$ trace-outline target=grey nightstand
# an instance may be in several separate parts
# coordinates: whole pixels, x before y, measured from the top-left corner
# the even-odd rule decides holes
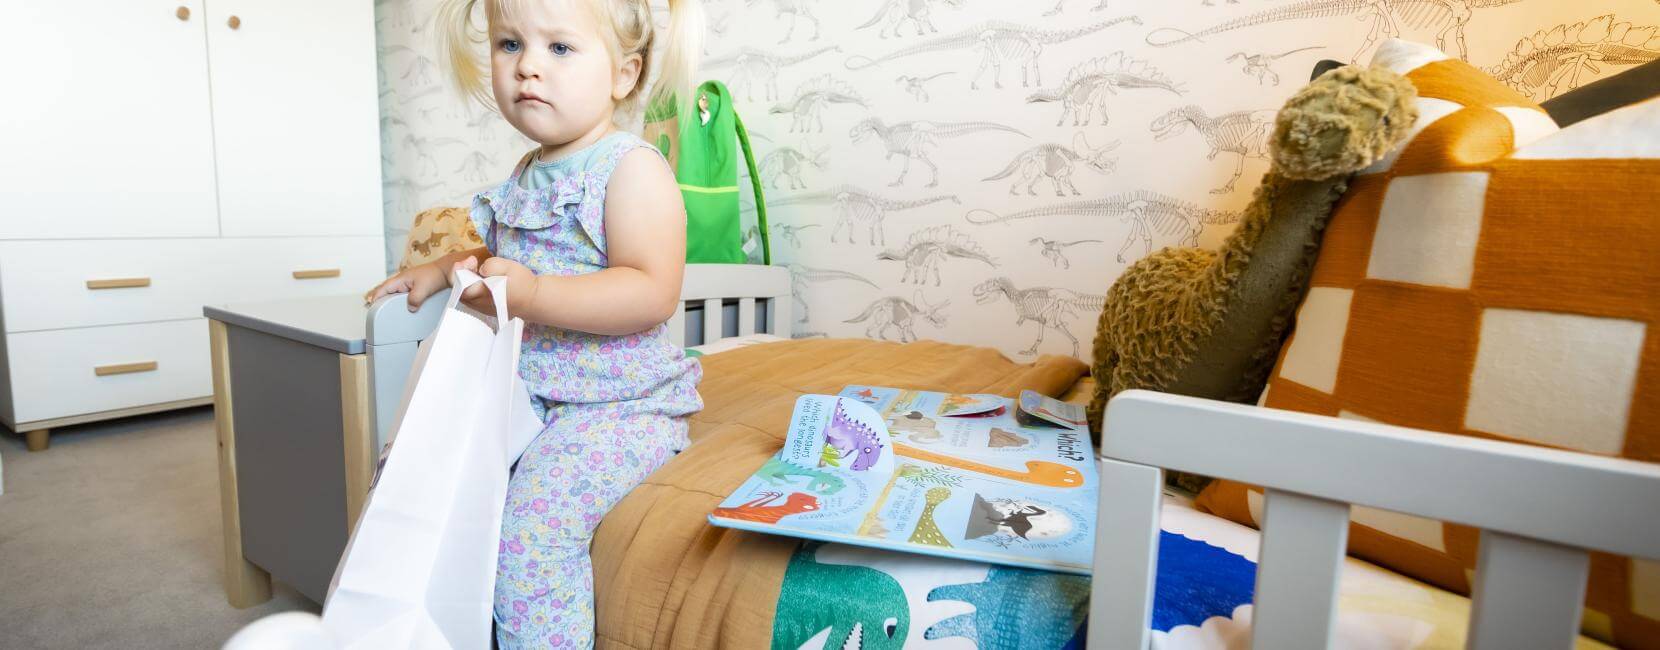
[[[319,603],[323,601],[334,569],[364,501],[374,464],[396,411],[420,339],[434,329],[448,292],[433,296],[416,315],[409,314],[404,296],[393,296],[366,308],[360,296],[350,295],[204,307],[209,320],[226,566],[225,589],[231,605],[244,608],[268,600],[272,575]]]

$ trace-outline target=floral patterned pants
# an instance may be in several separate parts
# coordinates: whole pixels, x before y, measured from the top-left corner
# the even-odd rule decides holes
[[[593,534],[602,517],[636,486],[686,444],[686,409],[675,404],[685,400],[649,398],[601,403],[554,403],[547,406],[544,429],[522,455],[510,480],[502,525],[494,606],[500,648],[589,648],[594,644],[593,578],[589,550]]]

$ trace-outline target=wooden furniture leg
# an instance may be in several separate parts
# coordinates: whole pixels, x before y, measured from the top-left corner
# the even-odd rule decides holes
[[[339,356],[341,403],[343,430],[347,531],[351,533],[364,506],[379,454],[374,444],[375,435],[371,417],[372,401],[369,394],[367,361],[365,355],[343,355]]]
[[[46,450],[49,446],[50,437],[50,429],[39,429],[25,432],[26,444],[27,451],[34,452]]]
[[[246,608],[269,600],[271,593],[269,573],[248,561],[243,556],[237,482],[228,346],[226,324],[219,321],[209,320],[216,428],[217,434],[225,569],[224,584],[227,600],[234,608]]]

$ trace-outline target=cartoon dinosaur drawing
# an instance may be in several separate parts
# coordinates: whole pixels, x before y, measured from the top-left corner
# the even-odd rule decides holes
[[[734,507],[717,507],[710,512],[713,516],[736,520],[762,523],[775,524],[785,516],[818,510],[819,500],[811,494],[795,492],[788,495],[783,504],[770,505],[784,494],[780,492],[768,491],[760,494],[755,499]]]
[[[1323,49],[1323,46],[1310,46],[1285,51],[1278,54],[1269,54],[1265,53],[1249,54],[1243,51],[1237,52],[1226,59],[1225,62],[1231,62],[1237,59],[1243,59],[1243,73],[1248,76],[1254,76],[1260,85],[1264,82],[1265,78],[1272,77],[1272,85],[1278,86],[1280,82],[1280,76],[1272,70],[1271,66],[1274,61],[1292,54],[1310,50]]]
[[[1031,519],[1049,513],[1045,509],[1032,504],[1003,500],[1012,507],[1007,513],[979,494],[975,494],[964,535],[964,539],[975,539],[996,534],[1006,528],[1012,535],[1021,539],[1028,539],[1027,535],[1033,527]]]
[[[853,461],[850,467],[853,471],[864,471],[869,469],[879,460],[884,448],[884,441],[874,430],[848,415],[842,407],[842,402],[838,401],[824,432],[828,446],[833,447],[842,459],[853,457]]]
[[[1072,148],[1052,143],[1041,144],[1019,153],[999,172],[981,181],[994,181],[1009,177],[1018,170],[1020,177],[1010,185],[1010,194],[1017,194],[1021,184],[1025,183],[1027,194],[1035,196],[1035,184],[1045,176],[1050,180],[1057,196],[1064,196],[1064,191],[1069,191],[1074,195],[1081,195],[1070,179],[1076,168],[1075,162],[1082,162],[1091,169],[1102,174],[1112,174],[1116,168],[1116,158],[1107,155],[1121,144],[1116,140],[1109,142],[1098,148],[1090,146],[1084,133],[1081,131],[1075,134]]]
[[[939,311],[949,305],[949,300],[933,305],[928,305],[919,290],[915,293],[916,303],[897,296],[890,296],[879,298],[871,303],[858,315],[842,322],[847,323],[871,322],[866,331],[867,338],[887,340],[886,331],[891,327],[898,330],[900,342],[904,343],[918,340],[913,328],[918,316],[927,320],[937,328],[943,328],[946,324],[946,317]]]
[[[878,57],[852,56],[843,63],[850,70],[859,70],[917,54],[973,48],[979,51],[981,59],[969,86],[977,90],[979,80],[987,67],[993,68],[994,87],[1001,88],[1001,73],[1004,65],[1017,66],[1021,72],[1023,87],[1041,83],[1038,61],[1044,46],[1063,42],[1091,34],[1121,23],[1142,24],[1138,16],[1125,16],[1083,27],[1066,30],[1046,30],[999,21],[989,21],[951,35],[934,37],[922,43],[902,48]]]
[[[1025,461],[1025,471],[1015,470],[939,453],[899,443],[894,443],[895,456],[910,458],[1011,481],[1051,487],[1077,488],[1083,485],[1082,475],[1072,467],[1054,462],[1037,460]]]
[[[1180,134],[1191,126],[1203,137],[1210,148],[1206,160],[1213,160],[1220,153],[1231,153],[1239,156],[1234,172],[1228,181],[1222,187],[1211,190],[1212,195],[1233,192],[1236,181],[1242,174],[1246,157],[1267,160],[1269,153],[1268,141],[1273,132],[1275,111],[1267,110],[1231,112],[1211,118],[1199,106],[1190,105],[1168,111],[1149,126],[1155,134],[1154,141],[1162,141]]]
[[[903,413],[892,415],[887,419],[890,432],[909,434],[909,441],[922,443],[930,443],[939,441],[943,436],[938,429],[936,421],[919,411],[915,410],[910,410]]]
[[[840,45],[829,45],[793,55],[778,55],[769,50],[745,47],[731,53],[709,59],[701,64],[704,68],[713,69],[733,68],[733,71],[727,79],[735,91],[741,88],[747,101],[753,101],[753,87],[757,84],[763,84],[764,99],[769,101],[776,100],[779,92],[777,82],[783,68],[801,63],[830,51],[840,51]]]
[[[820,470],[798,466],[778,458],[769,458],[754,475],[774,485],[789,482],[790,477],[798,476],[809,478],[805,487],[810,491],[827,495],[836,493],[846,486],[841,477]]]
[[[821,227],[821,224],[803,224],[798,226],[789,224],[778,223],[773,225],[774,231],[783,239],[791,243],[793,248],[799,249],[802,245],[798,235],[807,228]]]
[[[934,518],[934,513],[938,506],[949,498],[951,494],[951,489],[941,486],[928,489],[924,496],[925,507],[920,514],[916,525],[908,541],[913,543],[948,548],[953,546],[940,529]]]
[[[1051,262],[1053,266],[1065,269],[1070,269],[1070,263],[1063,253],[1062,249],[1084,243],[1102,243],[1102,240],[1089,239],[1066,242],[1046,239],[1040,236],[1032,238],[1028,244],[1040,246],[1042,256]]]
[[[933,33],[939,33],[931,19],[932,6],[937,2],[951,8],[960,8],[965,0],[886,0],[869,20],[854,29],[861,30],[875,25],[886,17],[890,21],[878,30],[879,38],[887,38],[890,29],[894,37],[900,36],[900,27],[908,20],[912,22],[918,36],[924,35],[924,28]]]
[[[1132,230],[1119,250],[1119,261],[1124,263],[1123,253],[1134,240],[1141,239],[1150,247],[1152,232],[1171,237],[1175,245],[1196,246],[1204,225],[1236,223],[1241,213],[1208,209],[1152,191],[1138,190],[1107,198],[1069,202],[1000,215],[984,209],[971,210],[965,217],[968,222],[979,225],[1007,222],[1022,219],[1064,215],[1077,215],[1099,217],[1115,217],[1132,222]]]
[[[1105,304],[1105,296],[1086,294],[1063,288],[1039,287],[1018,290],[1008,277],[997,277],[981,283],[974,288],[973,293],[978,304],[988,304],[1000,296],[1006,299],[1014,306],[1017,318],[1016,327],[1028,321],[1035,321],[1040,325],[1037,338],[1031,346],[1019,353],[1023,355],[1035,355],[1044,338],[1045,330],[1054,329],[1071,341],[1072,355],[1077,356],[1079,352],[1079,343],[1076,337],[1065,328],[1064,321],[1078,316],[1080,312],[1086,314],[1098,314]]]
[[[885,246],[885,218],[888,212],[916,208],[943,201],[961,204],[956,195],[942,195],[907,201],[888,199],[849,185],[841,185],[829,190],[789,196],[768,203],[769,207],[774,207],[798,204],[816,204],[829,203],[834,206],[837,219],[830,238],[832,243],[837,242],[837,236],[845,227],[848,244],[857,243],[854,236],[854,227],[862,224],[867,233],[867,243]]]
[[[881,650],[902,648],[909,633],[911,619],[908,601],[900,583],[886,572],[864,566],[822,563],[815,560],[822,543],[809,542],[801,545],[791,557],[782,581],[773,622],[772,648],[812,647]]]
[[[948,71],[924,77],[919,77],[903,74],[896,77],[895,82],[908,92],[918,101],[926,103],[930,101],[930,97],[925,88],[925,84],[938,78],[954,74],[954,72]]]
[[[1090,582],[1088,577],[1004,566],[991,566],[983,582],[939,586],[927,594],[928,601],[961,601],[973,605],[972,611],[946,619],[926,629],[924,638],[931,640],[962,636],[983,648],[1001,648],[1006,647],[1057,648],[1066,647],[1080,635],[1087,611]]]
[[[902,184],[913,159],[929,166],[932,176],[926,187],[938,186],[938,167],[930,158],[930,152],[940,139],[953,138],[979,132],[1006,132],[1028,137],[1022,131],[1000,124],[985,122],[948,123],[924,121],[909,121],[888,125],[876,117],[870,117],[861,121],[850,129],[849,136],[855,145],[871,138],[879,138],[886,150],[885,160],[890,160],[896,155],[905,156],[904,165],[898,178],[888,185],[895,186]]]
[[[902,261],[907,265],[901,281],[924,285],[927,275],[932,272],[936,287],[940,285],[939,267],[947,257],[978,260],[994,268],[998,265],[977,242],[948,225],[920,229],[912,234],[903,248],[885,250],[877,254],[877,260]]]
[[[852,104],[867,108],[865,102],[852,87],[827,75],[821,75],[805,81],[797,89],[793,99],[774,105],[768,112],[774,114],[790,113],[793,117],[790,132],[806,132],[816,125],[816,131],[823,132],[822,114],[827,106],[835,104]]]
[[[789,271],[791,276],[792,296],[793,301],[798,308],[798,322],[804,323],[808,321],[808,306],[803,297],[809,283],[813,284],[837,280],[848,280],[861,282],[873,288],[880,288],[874,282],[860,275],[846,271],[831,269],[823,269],[792,263],[782,263]]]
[[[1599,66],[1620,66],[1646,63],[1660,58],[1660,36],[1655,25],[1637,27],[1628,21],[1617,21],[1611,13],[1589,21],[1557,26],[1520,39],[1514,49],[1497,65],[1486,70],[1488,74],[1535,100],[1541,101],[1555,96],[1560,92],[1577,88],[1581,73],[1601,73]]]
[[[769,182],[774,189],[778,189],[778,182],[781,177],[789,181],[790,189],[801,189],[807,187],[800,175],[803,168],[808,165],[821,170],[826,166],[825,158],[829,147],[824,147],[813,153],[805,153],[792,147],[785,146],[771,151],[759,162],[758,173]]]
[[[817,40],[819,36],[820,25],[818,19],[812,14],[812,8],[814,4],[813,0],[769,0],[774,7],[777,17],[781,19],[785,16],[789,16],[789,26],[783,38],[777,42],[781,44],[791,40],[798,19],[804,18],[812,23],[814,31],[813,36],[808,40]],[[746,0],[746,7],[752,7],[761,0]]]
[[[1062,112],[1055,126],[1061,126],[1070,114],[1073,126],[1090,125],[1093,113],[1099,111],[1102,125],[1108,124],[1107,99],[1123,90],[1160,89],[1179,96],[1184,92],[1177,84],[1145,61],[1130,57],[1120,50],[1105,56],[1088,60],[1073,67],[1061,85],[1055,88],[1034,92],[1026,98],[1028,103],[1062,102]]]

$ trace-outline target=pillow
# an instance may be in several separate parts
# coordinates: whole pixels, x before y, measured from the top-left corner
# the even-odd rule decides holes
[[[398,267],[400,271],[435,260],[449,253],[483,246],[484,243],[473,226],[467,209],[458,207],[434,207],[418,213],[412,223],[407,240],[405,253]]]
[[[1650,461],[1660,460],[1660,267],[1652,256],[1660,247],[1660,147],[1653,125],[1660,122],[1660,100],[1627,107],[1558,131],[1538,108],[1468,65],[1423,46],[1392,41],[1380,49],[1377,62],[1403,72],[1419,88],[1421,116],[1405,146],[1356,178],[1331,219],[1292,336],[1283,348],[1264,396],[1266,406]],[[1451,590],[1468,593],[1479,537],[1475,529],[1357,506],[1352,510],[1350,553]],[[1587,633],[1628,647],[1660,649],[1660,563],[1593,553],[1584,620]],[[1244,524],[1260,518],[1260,493],[1236,482],[1218,480],[1199,496],[1200,507]]]

